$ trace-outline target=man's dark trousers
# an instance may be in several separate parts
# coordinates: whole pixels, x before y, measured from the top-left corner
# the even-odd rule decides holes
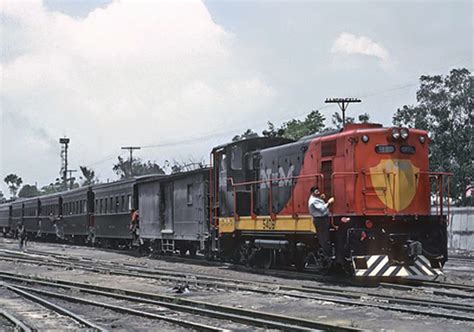
[[[330,240],[330,232],[329,217],[325,216],[321,216],[323,217],[313,217],[313,221],[315,226],[319,243],[326,258],[328,258],[332,257],[331,247]]]

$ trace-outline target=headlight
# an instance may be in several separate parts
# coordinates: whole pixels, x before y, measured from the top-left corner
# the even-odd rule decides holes
[[[365,143],[367,143],[369,141],[369,137],[367,135],[363,135],[361,138],[361,140]]]
[[[426,137],[424,136],[419,136],[419,142],[422,144],[424,144],[426,140]]]
[[[393,128],[392,131],[392,137],[394,140],[398,140],[400,137],[400,132],[398,128]]]
[[[408,138],[409,132],[407,128],[401,128],[400,131],[400,135],[403,140],[406,140]]]

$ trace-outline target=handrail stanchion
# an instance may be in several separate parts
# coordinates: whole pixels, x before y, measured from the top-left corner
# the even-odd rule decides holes
[[[443,201],[444,197],[443,192],[444,188],[443,187],[443,176],[441,175],[439,179],[440,183],[439,200],[440,204],[439,205],[439,210],[441,215],[441,219],[443,219]]]
[[[269,189],[269,211],[270,217],[273,221],[274,220],[273,207],[273,194],[272,189],[273,183],[271,178],[269,181],[270,182]]]
[[[233,187],[233,194],[234,198],[233,196],[234,208],[234,221],[237,221],[238,220],[237,207],[237,196],[236,187]]]
[[[254,221],[256,219],[256,215],[254,209],[254,184],[250,184],[250,201],[251,199],[250,206],[251,217]]]
[[[293,188],[294,190],[294,180],[291,180],[291,199],[292,213],[292,217],[296,219],[297,217],[296,213],[295,212],[294,193]]]
[[[447,189],[448,205],[448,210],[447,221],[449,225],[450,219],[450,177],[448,174],[447,181]]]
[[[213,180],[212,182],[213,176],[213,164],[212,159],[213,154],[211,152],[210,159],[210,168],[209,173],[210,178],[209,185],[209,212],[210,224],[211,228],[214,227],[213,210]]]

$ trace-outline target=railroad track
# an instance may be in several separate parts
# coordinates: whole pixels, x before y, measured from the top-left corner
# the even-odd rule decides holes
[[[346,290],[327,286],[305,286],[299,287],[274,284],[270,285],[251,281],[216,277],[214,276],[182,273],[182,272],[145,269],[124,270],[122,265],[102,261],[94,263],[88,259],[84,267],[80,260],[72,259],[77,268],[82,268],[90,271],[157,280],[175,285],[177,283],[191,285],[198,287],[208,287],[264,294],[268,294],[312,300],[328,301],[344,305],[371,307],[386,310],[392,310],[415,314],[419,314],[434,317],[468,321],[474,321],[474,306],[467,304],[455,303],[444,301],[403,296],[385,295],[378,292]],[[426,310],[425,307],[457,311],[465,314],[450,313]],[[473,295],[458,294],[457,297],[471,300],[474,299]],[[441,291],[434,295],[445,295]],[[52,263],[56,266],[61,266],[61,263]],[[64,259],[63,255],[55,255]],[[104,262],[108,267],[104,269]],[[97,269],[98,263],[102,266]],[[64,266],[69,266],[67,262]]]
[[[238,308],[176,297],[116,288],[106,287],[57,279],[53,280],[44,278],[1,272],[0,279],[10,283],[25,283],[34,285],[36,287],[12,286],[22,290],[69,301],[85,303],[86,304],[143,316],[148,317],[149,313],[125,307],[120,307],[102,302],[89,300],[82,297],[68,295],[63,293],[51,291],[52,288],[66,290],[75,294],[88,294],[121,300],[129,302],[165,307],[174,311],[215,318],[221,320],[227,320],[246,325],[248,330],[249,326],[270,329],[300,331],[322,330],[331,331],[361,331],[357,328],[348,326],[340,326],[312,320],[308,320],[284,315],[267,313],[259,311]],[[193,327],[200,330],[223,330],[216,327],[208,326]],[[182,326],[183,320],[179,320]],[[47,287],[43,289],[37,287]]]
[[[52,310],[62,316],[69,317],[78,323],[77,327],[81,328],[92,329],[96,331],[107,331],[107,329],[96,324],[90,320],[86,319],[79,315],[74,313],[62,306],[45,299],[45,297],[52,298],[58,298],[73,303],[77,303],[91,306],[100,307],[120,313],[164,321],[178,326],[203,331],[224,331],[223,329],[182,319],[178,319],[171,317],[134,309],[127,307],[109,304],[101,302],[81,298],[77,296],[73,296],[39,289],[20,285],[14,285],[10,283],[3,283],[3,286],[12,291],[47,308]]]
[[[12,325],[4,328],[11,328],[17,330],[17,331],[28,332],[32,331],[32,329],[25,323],[17,317],[9,312],[5,310],[0,310],[0,316],[6,319],[6,320]]]

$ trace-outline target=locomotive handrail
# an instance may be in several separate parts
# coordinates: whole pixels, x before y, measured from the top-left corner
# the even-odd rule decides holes
[[[311,174],[293,176],[281,178],[273,178],[260,180],[248,181],[243,182],[235,183],[233,177],[228,177],[227,180],[230,181],[232,188],[233,186],[234,202],[234,220],[239,220],[239,216],[237,213],[237,195],[236,188],[240,186],[244,186],[251,185],[250,194],[250,214],[252,219],[256,219],[257,216],[254,211],[254,194],[253,185],[261,183],[269,183],[269,189],[268,193],[269,197],[269,214],[272,220],[274,220],[277,218],[273,212],[273,198],[272,183],[276,181],[283,181],[292,180],[292,187],[293,185],[293,180],[297,179],[308,178],[320,178],[324,184],[324,175],[320,173],[313,173]],[[295,219],[296,217],[294,200],[294,196],[292,192],[291,197],[292,215]]]
[[[314,173],[310,174],[302,175],[286,177],[279,178],[275,178],[260,180],[248,181],[244,182],[234,183],[234,181],[232,177],[227,178],[231,183],[232,186],[239,186],[252,184],[256,184],[266,182],[270,182],[294,179],[304,178],[321,177],[322,180],[324,180],[324,175],[321,173]]]
[[[435,202],[437,203],[439,200],[439,214],[442,218],[443,214],[443,199],[444,199],[443,195],[444,191],[443,184],[443,178],[447,176],[447,195],[448,197],[447,202],[447,207],[448,209],[447,220],[449,224],[450,212],[450,179],[454,174],[450,172],[442,172],[424,171],[420,171],[415,174],[417,176],[421,174],[426,174],[431,179],[436,179],[437,188],[436,193],[436,197]],[[436,204],[436,214],[438,215],[438,204]],[[431,205],[431,198],[430,200],[430,207]],[[439,198],[438,196],[439,193]]]

